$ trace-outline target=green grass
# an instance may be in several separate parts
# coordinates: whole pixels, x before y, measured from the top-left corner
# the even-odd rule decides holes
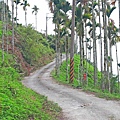
[[[10,55],[5,54],[5,59],[3,64],[2,59],[2,53],[0,50],[0,120],[28,120],[32,119],[37,120],[55,120],[60,115],[61,109],[58,105],[52,102],[47,100],[47,97],[40,95],[27,88],[23,86],[21,82],[21,78],[18,72],[14,69],[14,65],[15,63],[13,57]]]
[[[49,43],[42,34],[38,32],[29,24],[27,27],[21,26],[23,25],[18,25],[17,28],[15,26],[15,35],[14,33],[15,41],[15,50],[19,50],[20,53],[21,51],[22,57],[19,54],[19,58],[16,54],[17,58],[24,59],[23,61],[28,63],[28,64],[34,68],[34,70],[37,69],[42,66],[48,63],[52,60],[53,60],[54,56],[54,50],[50,47]],[[5,41],[4,40],[5,48],[4,46],[5,52],[7,47],[6,45],[7,35],[9,39],[8,40],[9,48],[10,50],[11,48],[12,30],[11,31],[12,25],[9,23],[7,32],[5,29],[4,33]],[[4,22],[0,21],[0,44],[2,44],[3,25],[3,23]],[[20,67],[22,72],[27,72],[24,70],[25,69]],[[23,67],[21,64],[22,63],[17,63],[20,65]],[[9,49],[9,53],[11,53],[11,52]]]
[[[2,37],[3,29],[2,31],[3,28],[3,24],[1,20],[0,22],[0,37]],[[12,36],[12,30],[8,30],[7,32],[5,31],[4,35],[7,36]]]
[[[94,71],[94,66],[93,68],[92,64],[87,63],[88,67],[88,83],[89,84],[84,84],[84,82],[86,83],[86,81],[83,82],[83,84],[80,84],[82,83],[78,80],[78,65],[80,64],[80,60],[79,55],[75,55],[74,58],[74,81],[71,85],[69,82],[69,77],[67,82],[66,80],[66,61],[64,61],[60,67],[60,72],[59,76],[57,76],[55,75],[55,71],[53,70],[51,74],[52,74],[53,78],[64,84],[69,85],[75,88],[81,88],[84,90],[82,91],[91,92],[93,94],[94,94],[99,97],[109,99],[113,99],[120,100],[120,95],[119,93],[115,93],[113,92],[112,94],[107,91],[109,90],[106,90],[102,91],[100,87],[101,81],[101,72],[98,71],[98,84],[97,84],[95,88],[94,86],[94,79],[93,81],[94,77],[93,79]],[[86,62],[85,60],[84,67],[85,69],[86,67]],[[69,71],[68,72],[69,74],[70,70],[70,66],[68,66]],[[67,64],[70,64],[70,61],[68,61],[69,63]],[[82,78],[84,76],[82,75],[81,75]],[[80,74],[79,76],[80,78]],[[115,86],[116,88],[116,85]]]
[[[51,48],[50,47],[48,41],[42,36],[43,35],[34,30],[32,26],[30,25],[26,26],[28,27],[20,26],[19,25],[15,31],[15,33],[19,34],[19,37],[16,38],[18,39],[20,43],[16,45],[18,46],[17,47],[21,49],[22,54],[26,62],[33,66],[37,67],[37,68],[42,66],[48,63],[52,58],[53,60],[54,54],[54,50]]]

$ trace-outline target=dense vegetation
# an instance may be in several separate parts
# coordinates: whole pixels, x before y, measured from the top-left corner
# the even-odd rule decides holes
[[[37,94],[30,90],[25,88],[20,82],[21,73],[25,75],[29,75],[32,71],[46,64],[52,60],[54,56],[54,50],[56,50],[56,68],[55,75],[53,72],[53,76],[57,79],[65,83],[70,83],[73,87],[84,88],[84,90],[90,90],[99,93],[100,96],[103,97],[120,99],[120,95],[119,94],[120,90],[119,77],[119,69],[120,65],[118,57],[117,48],[117,42],[120,42],[119,29],[115,24],[114,20],[110,18],[113,11],[116,9],[115,4],[116,1],[111,1],[109,4],[107,1],[97,0],[90,1],[82,0],[84,1],[77,0],[76,5],[71,6],[69,2],[65,0],[48,0],[48,2],[50,9],[53,14],[53,22],[55,25],[55,36],[48,36],[46,28],[46,37],[40,33],[34,30],[32,26],[27,24],[27,7],[31,7],[27,0],[12,0],[11,5],[12,11],[10,11],[8,5],[8,0],[4,5],[4,1],[0,1],[0,20],[4,22],[0,22],[0,43],[1,47],[0,56],[0,107],[1,111],[0,115],[0,119],[4,120],[15,119],[43,119],[47,120],[51,119],[53,120],[60,110],[60,108],[55,106],[50,102],[48,102],[46,97],[37,95]],[[17,12],[18,7],[19,3],[23,7],[25,18],[25,25],[24,27],[18,23]],[[113,74],[112,62],[113,62],[112,50],[112,46],[116,46],[116,54],[117,74],[115,77]],[[78,56],[73,57],[75,52],[77,51],[77,47],[78,39],[76,39],[76,44],[74,41],[74,32],[78,36],[79,40],[79,45],[80,51]],[[37,14],[39,9],[35,4],[31,12],[35,13],[36,25],[35,29],[37,30]],[[97,55],[100,54],[100,57],[101,72],[98,71],[97,66]],[[60,66],[62,58],[62,52],[66,51],[66,62],[63,62],[62,66]],[[100,42],[100,53],[98,53],[97,49],[97,45],[98,39]],[[72,72],[71,77],[69,79],[70,68]],[[70,61],[67,59],[70,51]],[[72,11],[72,18],[68,15]],[[83,75],[87,75],[87,79],[84,79]],[[74,61],[75,63],[74,65],[69,63]],[[119,4],[119,14],[120,12],[120,2]],[[93,63],[91,63],[92,59],[93,54]],[[14,11],[16,11],[16,15],[14,15]],[[100,32],[95,32],[98,30]],[[75,3],[75,0],[72,2]],[[70,40],[70,36],[72,39]],[[71,68],[69,64],[72,66]],[[52,47],[53,49],[49,48]]]
[[[53,60],[54,56],[54,49],[50,46],[48,41],[44,38],[46,37],[34,29],[31,25],[23,26],[20,24],[13,22],[13,19],[11,22],[11,14],[9,8],[10,7],[6,7],[8,3],[4,4],[3,5],[4,1],[0,2],[0,38],[0,72],[0,120],[41,120],[39,119],[46,120],[53,120],[58,119],[59,116],[61,116],[61,108],[56,104],[52,102],[47,100],[47,97],[38,94],[29,89],[22,85],[21,81],[25,75],[29,75],[32,71],[46,64],[52,60]],[[16,1],[18,5],[20,1]],[[27,4],[22,5],[26,7]],[[12,18],[17,20],[17,15],[16,18]],[[12,10],[13,12],[14,7],[14,5]]]
[[[119,81],[120,77],[119,72],[120,65],[120,61],[118,53],[118,42],[120,42],[120,27],[118,27],[116,22],[114,18],[112,16],[115,11],[116,7],[117,9],[117,6],[120,14],[120,6],[120,2],[113,1],[91,0],[93,1],[83,0],[73,0],[73,3],[71,7],[71,5],[68,1],[64,0],[48,0],[48,2],[51,13],[53,13],[53,22],[56,26],[55,30],[56,34],[56,75],[59,76],[60,72],[59,72],[61,60],[61,56],[60,51],[62,51],[61,43],[61,39],[64,39],[65,43],[66,61],[67,62],[68,60],[68,55],[70,52],[70,63],[67,63],[66,67],[66,71],[67,77],[69,73],[71,78],[67,79],[70,83],[75,82],[74,80],[74,76],[76,76],[76,72],[74,74],[74,69],[76,70],[76,67],[74,67],[74,54],[76,52],[77,47],[79,48],[77,51],[79,51],[80,58],[79,62],[80,61],[77,65],[79,69],[79,81],[83,81],[83,75],[88,75],[88,80],[90,75],[89,70],[89,64],[88,64],[84,61],[88,60],[90,64],[92,62],[93,67],[92,70],[94,74],[91,75],[93,80],[91,86],[98,87],[98,85],[102,92],[103,91],[109,91],[109,93],[120,93],[120,85]],[[88,81],[82,83],[82,84],[84,88],[84,84],[89,85]],[[98,70],[98,66],[99,64],[99,69],[101,72],[101,77],[100,79],[100,74]],[[70,71],[68,71],[68,65],[70,64]],[[72,17],[70,16],[70,12],[72,13]],[[116,66],[112,66],[115,62]],[[113,51],[113,47],[114,45],[114,49]],[[119,7],[118,6],[117,5],[118,3]],[[116,71],[116,73],[113,72]]]
[[[0,44],[3,44],[3,41],[1,39],[3,36],[4,33],[4,49],[3,50],[3,45],[0,51],[0,119],[3,120],[13,120],[11,119],[20,120],[26,120],[30,119],[41,120],[39,119],[46,120],[54,120],[58,118],[60,114],[61,108],[58,107],[58,105],[52,102],[47,100],[47,97],[38,94],[27,88],[22,85],[21,81],[23,78],[20,73],[22,73],[25,75],[29,75],[29,73],[38,68],[46,64],[52,60],[54,56],[54,51],[49,45],[44,36],[40,33],[34,30],[32,26],[28,25],[27,27],[23,27],[22,25],[18,25],[18,26],[15,31],[15,39],[14,54],[12,51],[12,35],[11,24],[9,24],[8,29],[5,33],[2,31],[3,25],[1,21],[0,24],[0,38],[1,42]]]
[[[23,25],[18,25],[17,29],[16,27],[15,30],[14,40],[15,39],[14,54],[13,52],[12,49],[12,36],[11,23],[8,27],[8,30],[4,32],[4,43],[3,42],[3,40],[1,40],[1,46],[4,44],[4,49],[2,53],[3,57],[4,55],[4,51],[9,52],[7,53],[12,53],[15,55],[16,56],[16,60],[18,64],[16,64],[16,66],[20,71],[21,72],[25,74],[29,75],[30,72],[46,64],[52,60],[54,56],[54,49],[52,47],[50,48],[49,42],[46,41],[45,36],[38,32],[34,30],[32,26],[30,25],[26,26],[28,27],[21,26]],[[3,33],[2,28],[3,25],[1,21],[0,24],[0,35],[2,39],[2,33]]]
[[[24,87],[20,81],[21,79],[20,75],[14,67],[15,64],[14,59],[12,56],[12,55],[5,54],[5,60],[3,64],[2,59],[2,53],[0,49],[0,118],[2,120],[13,120],[11,119],[20,120],[26,120],[30,119],[41,120],[39,119],[46,120],[54,120],[61,110],[56,104],[51,103],[53,102],[47,101],[47,98],[44,96],[39,95],[31,90]]]
[[[53,103],[53,102],[47,100],[47,97],[38,94],[27,88],[22,85],[21,80],[22,80],[24,75],[28,75],[34,70],[46,64],[52,60],[53,60],[54,55],[54,51],[45,38],[46,37],[34,29],[31,25],[23,26],[22,25],[17,23],[17,16],[13,18],[13,13],[11,16],[11,11],[9,10],[8,1],[4,5],[4,1],[0,1],[0,120],[42,120],[54,120],[58,118],[61,110],[61,108],[57,106],[59,105]],[[24,7],[28,6],[28,4],[24,1],[22,1],[26,3],[21,3],[24,9]],[[12,3],[14,2],[18,2],[15,4],[20,4],[20,0],[16,0],[18,1],[12,1]],[[34,6],[33,10],[34,11],[36,16],[36,6]],[[14,4],[12,4],[12,14],[14,10]],[[17,14],[17,9],[16,12]]]
[[[16,33],[18,33],[19,34],[17,38],[19,39],[20,44],[16,44],[21,50],[21,51],[23,55],[23,56],[27,62],[28,63],[33,66],[39,67],[47,63],[51,59],[54,57],[54,50],[50,48],[49,44],[46,40],[44,36],[40,33],[34,30],[32,26],[30,25],[29,25],[26,27],[20,26],[20,24],[17,28]]]
[[[64,61],[60,67],[60,72],[58,77],[55,73],[55,71],[52,71],[52,76],[57,80],[65,84],[67,84],[73,86],[75,88],[81,88],[86,91],[89,92],[87,91],[91,91],[91,93],[93,92],[96,96],[103,97],[109,99],[119,99],[120,101],[120,94],[116,92],[118,91],[117,85],[116,80],[117,79],[111,79],[111,84],[112,82],[111,87],[113,88],[110,94],[109,91],[105,90],[106,91],[103,91],[100,89],[101,85],[100,87],[101,83],[101,72],[98,71],[98,83],[96,87],[94,85],[94,79],[93,81],[94,73],[94,69],[93,64],[88,62],[84,61],[84,69],[86,69],[86,64],[87,62],[88,69],[88,73],[87,77],[88,75],[87,79],[84,79],[83,76],[84,78],[83,74],[79,74],[79,70],[80,71],[78,64],[79,66],[80,59],[79,55],[75,55],[74,58],[75,62],[74,73],[74,78],[75,78],[73,83],[72,84],[69,82],[69,78],[67,81],[66,78],[67,74],[66,65],[66,61]],[[70,72],[70,66],[68,66],[68,72]],[[83,78],[82,81],[79,80],[80,76]],[[68,62],[70,63],[70,59]]]

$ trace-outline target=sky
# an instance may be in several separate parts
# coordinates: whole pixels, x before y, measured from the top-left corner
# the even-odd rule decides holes
[[[44,31],[46,28],[46,13],[50,13],[49,9],[48,6],[48,2],[47,4],[46,0],[28,0],[28,2],[30,5],[30,7],[27,7],[27,24],[33,24],[31,25],[35,26],[35,16],[36,15],[32,14],[32,7],[33,9],[34,5],[38,5],[37,6],[39,9],[37,17],[39,19],[37,20],[38,26],[38,31],[42,32],[40,31],[44,32]],[[23,24],[24,26],[25,24],[25,17],[24,13],[23,8],[22,6],[18,5],[18,17],[19,21],[18,22]],[[52,19],[48,20],[48,26],[50,26],[50,28],[53,28],[52,21]],[[48,28],[48,32],[49,34],[51,33],[52,35],[53,31],[52,30]],[[11,5],[11,0],[9,0],[9,5]],[[53,16],[50,14],[49,14],[49,16]],[[11,7],[10,8],[11,10]]]
[[[39,9],[37,17],[38,18],[37,23],[38,25],[37,30],[43,33],[45,32],[46,28],[46,13],[48,17],[52,17],[52,14],[50,12],[47,0],[27,0],[30,5],[30,7],[27,7],[27,23],[29,24],[33,24],[31,25],[35,26],[35,16],[36,15],[32,14],[32,7],[33,9],[34,5],[38,5],[37,6]],[[19,21],[18,22],[23,24],[23,25],[25,24],[25,20],[24,13],[22,6],[18,5],[18,17]],[[55,26],[56,25],[52,24],[52,20],[51,18],[47,21],[48,25],[48,34],[54,34],[54,31],[53,30]],[[9,1],[10,10],[12,9],[11,6],[11,0],[7,0]],[[72,3],[72,0],[69,0],[70,3]]]
[[[44,33],[46,29],[46,13],[48,17],[52,17],[52,14],[50,12],[47,0],[27,0],[30,5],[30,7],[27,7],[27,23],[29,24],[33,24],[31,25],[35,26],[35,16],[36,15],[32,14],[32,7],[33,9],[34,5],[38,5],[37,6],[39,9],[37,17],[38,20],[37,21],[38,25],[37,30]],[[25,20],[24,13],[22,6],[18,5],[18,17],[19,21],[18,22],[23,24],[23,25],[25,24]],[[119,21],[118,23],[119,18],[118,13],[118,7],[116,3],[117,9],[115,9],[111,16],[111,18],[115,20],[115,23],[117,27],[118,25]],[[56,25],[52,24],[52,20],[51,18],[47,21],[48,25],[48,34],[54,34],[54,31],[53,30],[55,26]],[[11,0],[8,0],[9,2],[10,9],[12,9],[11,6]],[[72,4],[72,0],[68,0],[71,4]],[[7,0],[3,0],[5,1]]]
[[[32,7],[33,9],[34,5],[38,5],[37,6],[39,9],[37,19],[38,17],[37,24],[38,22],[37,30],[43,33],[45,33],[46,27],[46,13],[48,17],[52,17],[52,14],[51,14],[49,9],[47,0],[28,0],[28,2],[30,5],[30,7],[27,7],[27,22],[28,24],[32,24],[35,28],[35,16],[36,15],[32,14]],[[19,5],[18,8],[18,17],[19,21],[18,22],[23,24],[24,26],[25,24],[25,17],[24,12],[22,6]],[[116,7],[117,7],[113,12],[111,16],[111,17],[115,22],[115,24],[118,28],[119,24],[119,19],[118,8],[118,4],[116,1]],[[51,18],[47,21],[48,25],[48,34],[54,34],[54,31],[53,30],[55,26],[56,25],[52,24],[52,20]],[[116,60],[115,47],[111,48],[113,49],[113,53],[112,51],[113,56],[113,60],[114,60],[112,64],[113,64],[113,72],[115,75],[117,71],[116,66],[117,68]],[[98,69],[100,69],[100,57],[98,57]],[[120,52],[120,43],[117,44],[118,48],[118,52]],[[9,1],[9,5],[11,6],[11,0],[7,0]],[[68,0],[71,4],[72,4],[72,0]],[[120,55],[119,57],[119,64],[120,62]],[[99,50],[99,44],[98,46],[98,52]],[[10,8],[11,10],[11,7]]]
[[[48,17],[52,17],[52,14],[51,14],[49,9],[47,0],[28,0],[28,2],[30,5],[30,7],[27,7],[27,23],[29,24],[33,24],[31,25],[35,26],[35,16],[36,15],[32,14],[32,9],[34,5],[38,5],[37,6],[39,9],[37,19],[38,17],[38,26],[37,30],[41,32],[44,32],[46,28],[46,13]],[[19,5],[18,8],[18,17],[19,21],[17,22],[24,24],[25,24],[25,20],[24,13],[22,6]],[[118,13],[118,7],[116,3],[117,9],[115,10],[114,11],[111,16],[115,21],[115,23],[118,27],[118,22],[119,24],[118,19],[119,21],[118,16],[119,18]],[[53,30],[55,26],[52,24],[52,19],[50,19],[47,21],[48,25],[48,34],[54,34],[54,31]],[[11,6],[11,0],[7,0],[9,1],[9,5]],[[72,5],[72,0],[68,0],[69,1]],[[11,7],[10,8],[11,10]],[[50,14],[47,14],[48,13]]]

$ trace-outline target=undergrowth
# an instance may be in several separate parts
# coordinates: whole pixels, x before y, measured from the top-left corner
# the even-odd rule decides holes
[[[0,49],[0,120],[39,120],[53,120],[57,119],[57,115],[58,117],[61,110],[56,103],[55,105],[54,103],[47,100],[47,97],[40,95],[25,87],[24,87],[20,81],[21,79],[20,75],[14,67],[15,62],[14,61],[14,57],[13,59],[12,55],[6,54],[4,54],[4,62],[2,62],[2,52]]]
[[[30,25],[26,26],[28,27],[21,26],[19,25],[16,30],[16,34],[18,34],[17,39],[18,39],[20,43],[16,45],[18,46],[17,47],[21,49],[22,54],[24,58],[27,62],[28,63],[32,66],[34,66],[39,67],[44,65],[48,63],[52,58],[53,60],[54,54],[54,50],[51,48],[50,47],[48,42],[42,34],[34,30],[32,26]]]
[[[100,87],[102,86],[100,86],[101,82],[101,72],[98,71],[98,82],[95,88],[94,83],[94,77],[93,79],[94,73],[94,69],[93,65],[87,62],[88,69],[87,80],[88,81],[83,81],[82,84],[80,80],[80,76],[83,77],[83,75],[79,74],[78,74],[80,70],[79,69],[80,59],[79,55],[75,55],[74,58],[74,80],[72,84],[69,83],[69,79],[70,79],[68,75],[68,79],[67,81],[66,78],[66,61],[64,61],[60,67],[60,72],[58,76],[55,74],[55,70],[53,70],[51,74],[52,74],[53,78],[64,84],[69,85],[75,88],[82,88],[83,91],[90,92],[93,94],[94,94],[99,97],[109,99],[113,99],[120,100],[120,94],[118,93],[113,92],[112,94],[107,91],[109,90],[106,90],[102,91]],[[70,65],[70,59],[68,62],[68,74],[70,73],[70,68],[69,63]],[[86,66],[86,62],[85,61],[84,68],[84,72],[86,72],[85,70]]]

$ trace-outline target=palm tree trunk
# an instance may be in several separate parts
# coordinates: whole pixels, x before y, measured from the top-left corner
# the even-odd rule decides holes
[[[119,32],[120,30],[120,0],[118,0],[119,10]]]
[[[66,56],[66,81],[68,81],[68,36],[66,36],[66,41],[65,39],[66,46],[65,44],[66,48],[65,46]]]
[[[91,60],[92,56],[91,58],[92,53],[91,55],[92,51],[92,48],[89,50],[89,59],[91,64]],[[92,47],[92,43],[91,38],[90,41],[90,47]],[[91,65],[89,63],[89,69]]]
[[[60,65],[62,65],[62,44],[60,44]]]
[[[8,31],[8,25],[9,21],[8,14],[8,10],[9,10],[7,6],[6,11],[6,23],[7,21],[6,26],[6,31]],[[7,46],[7,54],[8,52],[8,33],[7,36],[7,44],[6,42]],[[6,4],[8,7],[8,0],[7,0]]]
[[[100,50],[101,54],[100,58],[101,60],[101,88],[102,90],[102,86],[103,82],[102,83],[103,79],[103,49],[102,45],[103,47],[102,34],[102,27],[101,22],[100,9],[100,0],[98,0],[98,4],[99,14],[99,20],[100,28],[99,26],[100,30],[99,28],[100,32],[100,40],[101,52]]]
[[[80,69],[79,67],[80,80],[80,84],[82,84],[82,66],[83,68],[82,61],[82,41],[81,36],[79,36],[79,40],[80,50],[80,67],[79,65]]]
[[[120,93],[120,87],[119,84],[120,86],[119,77],[119,73],[118,60],[118,55],[117,44],[115,44],[116,50],[116,57],[117,65],[117,69],[118,81],[118,93]]]
[[[107,31],[107,22],[106,9],[106,4],[107,4],[105,0],[104,3],[104,24],[103,22],[104,28],[104,73],[105,71],[104,76],[106,76],[105,79],[106,80],[105,85],[106,83],[105,87],[109,90],[109,72],[108,59],[108,47],[107,34],[108,36]]]
[[[58,72],[58,76],[59,78],[60,70],[60,26],[58,24],[58,46],[57,44],[58,50],[58,71],[57,74]]]
[[[35,16],[36,26],[36,31],[37,29],[37,12]]]
[[[78,47],[77,42],[78,44],[78,37],[77,32],[76,32],[75,45],[74,46],[75,50],[75,54],[77,54]]]
[[[85,36],[86,46],[86,82],[88,86],[88,76],[87,78],[88,74],[88,64],[87,59],[88,61],[87,56],[88,56],[87,51],[88,53],[87,48],[88,43],[87,40],[87,28],[85,27]],[[86,22],[85,21],[85,25],[86,26]]]
[[[92,18],[93,26],[93,54],[94,68],[94,86],[96,86],[97,82],[97,53],[96,50],[97,52],[96,45],[96,32],[95,34],[96,29],[95,20],[94,9],[92,5],[92,13],[93,19]],[[91,4],[94,5],[94,0],[93,2],[92,0],[93,3]]]
[[[81,39],[82,44],[81,42],[82,45],[81,46],[82,52],[81,56],[82,54],[81,59],[81,67],[82,65],[81,69],[81,73],[82,85],[84,85],[83,77],[84,71],[84,60],[85,62],[84,58],[85,54],[84,53],[84,23],[82,21],[82,32],[81,30],[82,34]]]
[[[83,71],[84,67],[83,69],[84,64],[83,60],[84,62],[84,46],[83,39],[84,35],[83,37],[83,32],[84,28],[83,30],[83,24],[82,20],[83,18],[81,13],[80,20],[80,31],[79,35],[80,33],[79,37],[80,51],[80,70],[79,68],[80,74],[80,84],[83,85],[83,75],[84,69]],[[80,4],[80,9],[82,14],[82,4]]]
[[[4,63],[4,44],[5,32],[5,5],[4,1],[0,4],[2,4],[2,19],[1,17],[2,21],[3,24],[1,25],[3,26],[2,29],[3,33],[2,34],[2,60]]]
[[[12,50],[14,54],[14,0],[12,0]]]
[[[76,0],[73,0],[72,11],[72,25],[71,34],[71,38],[70,51],[70,83],[73,83],[74,77],[74,39],[75,29],[74,31],[75,23],[75,6]]]
[[[56,70],[55,74],[58,75],[58,48],[57,39],[57,37],[55,41],[56,51],[56,65],[55,69],[56,67],[55,72]],[[55,31],[56,29],[56,23],[55,25]],[[56,31],[55,33],[55,38],[56,36]]]
[[[2,2],[0,2],[0,19],[2,22]]]
[[[17,8],[18,10],[17,5],[17,0],[16,1],[16,28],[17,26]]]
[[[109,79],[108,84],[109,92],[111,92],[111,83],[110,79],[111,79],[113,75],[112,70],[112,49],[111,40],[112,42],[111,33],[111,27],[108,26],[108,35],[109,41],[108,46],[109,44],[109,52],[110,60],[107,62],[109,62],[108,66],[109,68],[109,78],[108,81]],[[108,18],[108,25],[109,25],[110,22]]]
[[[104,55],[103,55],[103,51],[101,49],[101,53],[104,57],[103,60],[104,63],[100,64],[103,65],[104,65],[103,70],[102,76],[103,76],[101,80],[101,86],[103,91],[105,88],[105,78],[106,74],[105,76],[106,69],[105,71],[106,66],[105,61],[105,42],[104,44]],[[104,25],[104,21],[105,17],[104,12],[104,1],[103,0],[101,1],[102,3],[102,9],[103,23],[103,27]]]
[[[25,6],[25,25],[27,28],[27,10]]]

